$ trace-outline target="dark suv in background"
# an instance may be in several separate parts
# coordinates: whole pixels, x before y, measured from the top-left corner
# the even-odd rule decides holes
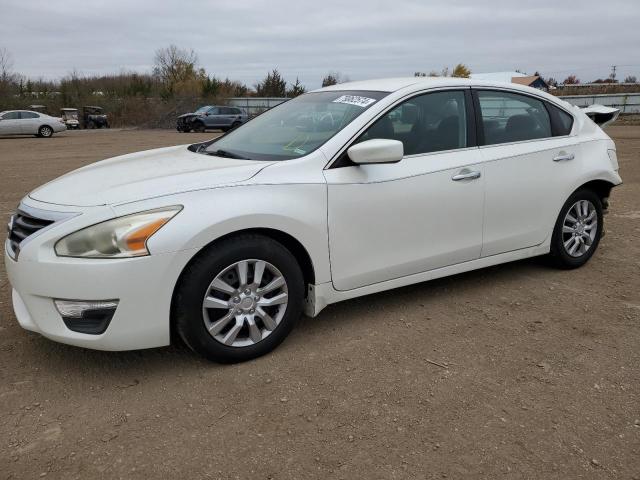
[[[176,129],[180,132],[188,132],[192,131],[199,132],[203,132],[207,129],[219,129],[226,131],[235,128],[248,120],[248,116],[246,112],[238,107],[226,106],[203,106],[194,112],[181,115],[177,119]]]

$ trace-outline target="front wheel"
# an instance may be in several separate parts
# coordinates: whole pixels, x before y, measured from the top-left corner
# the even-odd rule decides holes
[[[551,243],[551,255],[558,267],[568,269],[577,268],[583,265],[591,258],[598,246],[602,234],[603,224],[603,211],[601,199],[591,190],[579,190],[570,196],[561,210],[555,225]]]
[[[304,296],[304,282],[301,270],[294,256],[284,246],[270,238],[259,235],[241,235],[221,242],[206,250],[187,267],[180,280],[173,302],[173,318],[179,334],[186,344],[196,352],[213,361],[224,363],[241,362],[264,355],[278,346],[287,336],[302,313]]]

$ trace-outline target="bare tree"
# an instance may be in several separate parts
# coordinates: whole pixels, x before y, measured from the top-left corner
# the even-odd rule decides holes
[[[201,73],[196,68],[198,60],[196,53],[192,50],[182,49],[173,44],[165,48],[158,49],[155,54],[154,61],[154,75],[160,79],[169,94],[174,94],[177,85],[183,83],[197,79]]]
[[[7,83],[11,82],[14,78],[13,68],[14,64],[12,56],[6,48],[2,47],[0,50],[0,81],[3,83]]]
[[[628,75],[624,80],[625,83],[638,83],[637,78],[635,75]]]
[[[13,59],[10,53],[7,49],[0,47],[0,110],[4,110],[9,104],[13,93],[20,92],[22,87],[23,78],[19,75],[13,72]]]

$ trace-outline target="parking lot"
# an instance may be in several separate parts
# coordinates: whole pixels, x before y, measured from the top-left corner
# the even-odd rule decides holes
[[[6,274],[0,267],[0,478],[191,478],[286,479],[505,478],[509,479],[640,478],[640,126],[621,126],[608,129],[617,143],[623,185],[613,191],[604,237],[594,258],[582,270],[562,271],[550,268],[543,259],[525,260],[331,305],[315,319],[304,318],[283,345],[266,357],[240,365],[222,366],[206,362],[180,346],[134,352],[106,353],[60,345],[21,329],[14,318]],[[63,133],[52,138],[0,138],[0,220],[5,223],[23,195],[35,187],[67,171],[104,158],[145,149],[207,139],[215,134],[182,134],[166,130],[94,130]]]

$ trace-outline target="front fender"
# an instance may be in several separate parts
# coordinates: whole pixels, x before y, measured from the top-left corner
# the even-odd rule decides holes
[[[134,206],[138,211],[176,204],[183,205],[183,210],[149,240],[148,247],[152,254],[162,254],[191,249],[194,256],[200,250],[214,241],[229,234],[249,229],[262,228],[277,230],[287,234],[299,241],[309,254],[314,268],[316,283],[329,282],[330,278],[327,221],[327,192],[325,184],[295,184],[291,185],[249,185],[210,189],[169,196],[138,203]],[[131,205],[114,208],[123,212],[131,210]]]

